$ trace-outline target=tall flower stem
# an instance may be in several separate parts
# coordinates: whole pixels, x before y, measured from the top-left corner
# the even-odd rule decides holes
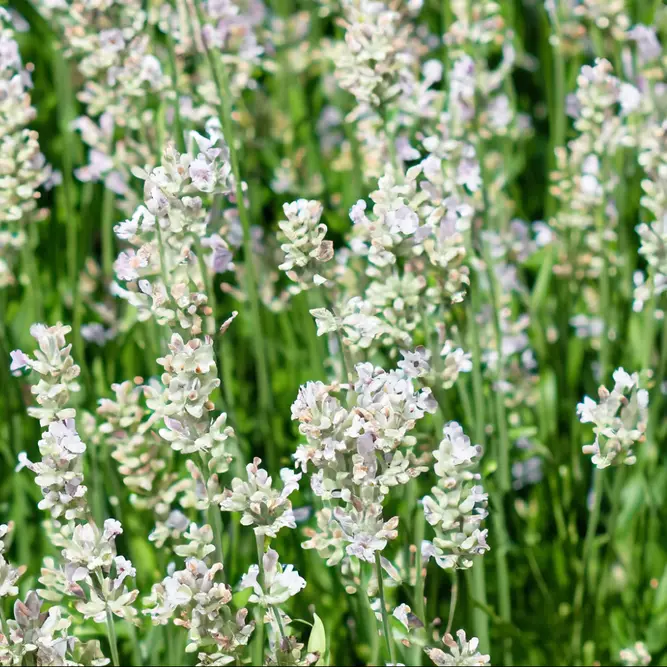
[[[221,61],[220,54],[204,42],[207,58],[220,103],[219,114],[225,137],[229,147],[231,164],[235,182],[236,194],[236,201],[243,230],[243,239],[246,275],[252,322],[252,333],[255,351],[259,401],[264,419],[259,419],[263,424],[268,417],[272,403],[266,351],[264,343],[256,275],[253,260],[253,252],[250,219],[244,196],[232,116],[231,96],[226,68],[217,64]],[[266,453],[273,457],[273,447],[269,446]],[[199,21],[202,25],[201,9],[198,4]]]
[[[585,580],[593,548],[593,542],[596,534],[600,516],[601,501],[603,492],[603,478],[599,468],[593,468],[593,506],[588,517],[582,562],[576,586],[573,607],[575,623],[572,638],[572,656],[575,661],[579,654],[583,627],[582,609],[585,589]]]
[[[415,612],[420,621],[426,625],[426,612],[424,598],[426,572],[426,568],[422,566],[422,556],[421,547],[424,536],[425,520],[422,508],[418,506],[415,521],[415,591],[414,596]],[[415,643],[411,655],[411,664],[418,666],[421,665],[423,651],[421,647]],[[423,633],[423,629],[418,632]]]
[[[450,605],[446,630],[446,634],[450,634],[452,629],[453,621],[457,604],[458,596],[458,572],[455,568],[453,571],[453,581],[451,589]]]
[[[112,613],[107,607],[106,614],[106,621],[108,636],[112,657],[112,664],[117,667],[121,664],[119,658],[115,628]]]
[[[107,604],[106,611],[106,622],[108,639],[112,656],[112,664],[115,667],[119,667],[120,665],[117,642],[116,634],[113,615]],[[104,591],[104,578],[101,569],[98,568],[95,573],[101,591]]]
[[[63,206],[67,231],[67,250],[68,282],[72,290],[72,326],[73,346],[82,371],[82,377],[88,389],[90,384],[90,373],[86,364],[81,333],[82,315],[82,303],[79,285],[79,251],[78,242],[80,230],[80,223],[75,200],[75,189],[73,181],[75,137],[70,125],[76,116],[70,73],[67,63],[61,53],[53,52],[53,71],[57,93],[58,111],[57,115],[60,132],[64,140],[64,148],[62,154],[62,163],[63,169],[62,178]]]
[[[481,366],[481,349],[479,337],[479,331],[476,316],[480,309],[480,302],[477,282],[471,286],[467,309],[467,319],[472,343],[473,357],[472,380],[474,402],[474,430],[475,442],[484,447],[486,439],[485,432],[485,404]],[[474,601],[486,608],[487,602],[484,560],[480,559],[472,569],[471,578],[471,590]],[[472,613],[474,630],[480,642],[480,650],[487,653],[490,649],[489,632],[489,622],[487,612],[479,606],[475,605]]]
[[[392,664],[396,664],[395,650],[391,634],[387,609],[385,601],[382,569],[380,553],[376,550],[375,555],[375,566],[379,597],[381,608],[383,631],[389,657]]]
[[[606,226],[604,213],[601,209],[596,217],[596,225],[598,230],[600,246],[600,250],[603,260],[603,264],[600,271],[600,312],[603,322],[603,331],[600,338],[600,355],[599,359],[600,367],[600,378],[603,383],[606,378],[610,365],[610,359],[611,353],[609,335],[610,293],[609,272],[609,262],[607,253],[605,252],[604,233]]]
[[[10,638],[10,630],[5,617],[3,609],[0,603],[0,628],[5,636],[5,637]]]
[[[113,230],[114,214],[114,193],[106,187],[104,191],[102,205],[102,241],[103,269],[104,277],[108,280],[113,280],[114,242],[114,234]]]
[[[214,504],[210,504],[207,511],[208,515],[208,518],[211,522],[213,529],[216,552],[216,557],[219,562],[223,563],[222,534],[222,522],[219,508]],[[203,480],[208,493],[208,462],[205,456],[202,453],[201,458],[201,468],[204,479]]]
[[[185,140],[182,121],[180,113],[180,105],[178,81],[178,71],[173,38],[167,30],[167,42],[170,67],[170,72],[172,84],[172,88],[176,98],[174,106],[174,122],[176,138],[176,143],[178,150],[183,154],[186,150]]]

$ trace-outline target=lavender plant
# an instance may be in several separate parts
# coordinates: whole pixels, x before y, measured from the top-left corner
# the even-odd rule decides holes
[[[0,665],[663,664],[667,655],[664,513],[667,364],[667,230],[665,176],[665,89],[667,13],[659,3],[630,0],[333,1],[189,0],[17,0],[0,10],[0,350]]]

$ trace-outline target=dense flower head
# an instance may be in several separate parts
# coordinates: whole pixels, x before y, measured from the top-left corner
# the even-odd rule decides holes
[[[592,462],[600,469],[613,465],[633,465],[637,460],[632,448],[635,444],[643,442],[647,426],[649,396],[646,389],[641,389],[638,373],[629,374],[623,368],[619,368],[613,373],[614,386],[611,392],[602,385],[598,391],[598,403],[587,396],[577,407],[577,413],[581,422],[594,424],[595,441],[591,444],[583,446],[582,451],[586,454],[592,454]]]
[[[337,503],[332,514],[322,514],[318,519],[319,530],[311,533],[311,540],[305,545],[336,561],[340,559],[342,543],[347,543],[346,553],[372,562],[376,551],[384,549],[388,540],[395,539],[398,516],[386,521],[382,518],[382,502],[392,487],[405,484],[426,470],[412,450],[417,441],[411,432],[418,420],[435,411],[436,405],[429,388],[415,389],[414,381],[429,370],[427,352],[419,349],[413,353],[404,351],[400,369],[388,372],[369,363],[359,364],[355,368],[357,379],[353,386],[355,401],[348,409],[332,394],[336,387],[313,382],[302,386],[292,408],[292,418],[300,422],[299,430],[308,442],[299,446],[294,456],[296,465],[306,472],[312,464],[311,487],[316,495]]]
[[[14,37],[14,27],[12,17],[6,9],[0,7],[0,258],[0,289],[16,283],[14,253],[24,246],[27,238],[24,226],[35,213],[40,195],[39,189],[47,184],[51,178],[51,170],[41,152],[37,133],[28,127],[37,113],[31,103],[29,91],[32,85],[29,69],[23,64],[17,42]]]
[[[365,104],[376,108],[393,99],[401,92],[401,77],[413,57],[408,48],[408,41],[411,29],[410,24],[401,22],[401,13],[383,4],[369,0],[345,0],[342,5],[345,16],[345,42],[337,44],[333,57],[336,67],[336,76],[341,87],[353,94],[359,104]]]
[[[287,600],[300,592],[306,585],[306,581],[294,570],[293,565],[281,566],[278,561],[278,554],[274,549],[269,549],[262,555],[263,579],[260,579],[259,565],[251,565],[248,572],[241,578],[240,589],[252,588],[253,592],[249,598],[249,602],[255,602],[267,607],[284,604]]]
[[[312,283],[316,285],[324,283],[326,279],[319,274],[321,270],[320,265],[330,260],[333,256],[333,242],[325,240],[327,227],[324,223],[320,223],[323,207],[319,201],[300,199],[283,206],[284,213],[288,220],[278,223],[283,236],[282,250],[285,254],[285,261],[278,267],[282,270],[287,272],[288,277],[306,288]]]
[[[651,660],[651,656],[643,642],[637,642],[630,647],[623,649],[619,652],[619,657],[622,665],[646,666],[650,664]]]
[[[577,90],[574,102],[575,128],[578,134],[567,146],[556,148],[556,169],[552,174],[552,194],[559,199],[561,205],[555,221],[559,229],[576,229],[583,230],[594,227],[596,214],[605,209],[606,200],[613,191],[617,182],[617,177],[608,167],[610,159],[617,151],[636,144],[633,127],[630,121],[633,114],[645,111],[642,106],[644,99],[632,84],[621,82],[613,73],[613,67],[606,59],[598,58],[593,66],[583,65],[577,80]]]
[[[640,145],[641,151],[638,159],[646,174],[646,178],[642,180],[643,195],[640,203],[647,209],[655,220],[641,223],[636,228],[641,244],[639,251],[645,258],[650,268],[657,273],[656,277],[667,278],[667,186],[665,186],[665,176],[667,172],[667,121],[660,124],[651,124],[640,139]]]
[[[43,497],[38,506],[41,510],[48,510],[54,518],[63,516],[68,520],[83,516],[87,506],[86,492],[87,488],[83,483],[83,456],[87,447],[78,435],[72,418],[67,420],[51,422],[39,441],[40,461],[33,463],[24,454],[19,457],[21,466],[27,466],[35,475],[35,483],[40,487]]]
[[[18,595],[18,587],[16,583],[25,571],[26,567],[16,567],[6,560],[4,555],[5,551],[5,543],[4,541],[14,528],[13,522],[8,524],[0,524],[0,600],[5,597],[13,597]]]
[[[188,558],[185,562],[185,568],[174,572],[160,583],[154,585],[150,597],[145,600],[150,607],[143,612],[150,615],[154,624],[166,625],[172,617],[174,624],[185,627],[188,631],[187,653],[204,650],[205,654],[199,656],[201,664],[227,664],[236,660],[239,652],[247,645],[254,628],[254,621],[246,622],[248,611],[243,608],[234,613],[230,605],[232,598],[231,588],[220,580],[223,567],[220,562],[210,566],[200,559]]]
[[[282,527],[295,528],[296,524],[289,496],[298,489],[301,475],[284,467],[279,473],[283,484],[282,492],[273,488],[272,479],[264,469],[260,468],[261,460],[255,456],[254,461],[246,466],[247,482],[235,477],[232,481],[231,489],[225,489],[219,499],[221,511],[242,512],[241,525],[253,526],[255,534],[275,537]]]
[[[10,371],[16,375],[32,370],[41,376],[37,384],[30,388],[40,407],[28,407],[28,414],[40,420],[41,426],[47,426],[54,421],[69,419],[75,417],[75,410],[67,407],[70,397],[70,392],[78,392],[80,387],[76,379],[80,373],[80,367],[74,363],[71,353],[71,344],[67,344],[65,336],[71,332],[71,327],[59,324],[49,327],[42,324],[34,324],[30,329],[30,333],[37,341],[39,349],[34,352],[34,358],[29,357],[19,350],[12,351]]]
[[[399,262],[422,256],[427,261],[426,266],[410,266],[415,273],[431,272],[441,288],[428,293],[434,299],[456,302],[462,301],[468,281],[468,267],[463,264],[466,257],[464,234],[470,227],[475,209],[466,188],[477,189],[474,174],[479,172],[474,149],[470,146],[470,153],[459,163],[461,172],[457,175],[457,168],[451,145],[441,151],[439,140],[434,137],[427,142],[432,153],[419,164],[410,168],[399,178],[390,169],[378,182],[378,189],[369,195],[374,203],[371,213],[367,213],[366,201],[360,200],[351,208],[350,217],[353,223],[350,246],[353,253],[367,260],[366,274],[385,284]]]
[[[451,421],[443,429],[443,439],[434,455],[435,460],[434,471],[439,480],[437,485],[431,489],[432,495],[423,498],[424,515],[429,524],[434,527],[436,534],[429,552],[441,567],[466,569],[472,566],[474,556],[481,555],[489,549],[486,540],[487,530],[480,530],[481,523],[488,514],[486,509],[488,497],[479,483],[481,475],[474,471],[478,464],[482,451],[481,446],[473,446],[460,425]]]
[[[490,665],[490,656],[482,654],[477,650],[479,645],[479,640],[474,637],[468,641],[464,630],[458,630],[456,634],[458,639],[454,639],[449,633],[442,639],[447,651],[437,648],[426,648],[425,651],[431,660],[439,667],[450,667],[484,665]]]
[[[145,420],[147,410],[140,402],[141,397],[155,390],[150,386],[137,386],[129,381],[110,385],[115,398],[100,398],[96,414],[103,419],[98,428],[104,439],[112,448],[111,456],[120,464],[119,469],[125,484],[135,493],[151,493],[155,479],[164,468],[167,462],[160,456],[158,444],[150,435],[150,428],[154,419],[158,417],[155,413]]]
[[[248,89],[256,88],[255,70],[260,67],[265,50],[267,11],[263,0],[203,0],[197,10],[188,16],[184,5],[166,0],[158,0],[150,5],[149,21],[174,40],[176,52],[180,55],[203,53],[208,46],[221,52],[229,69],[230,87],[235,96]],[[203,83],[198,92],[204,97],[214,96]]]
[[[208,138],[193,131],[191,138],[191,152],[181,154],[170,144],[164,152],[161,165],[149,171],[137,169],[133,172],[144,180],[144,204],[138,207],[131,218],[116,225],[114,229],[119,239],[129,242],[134,247],[120,253],[114,265],[117,281],[112,291],[137,308],[139,319],[144,320],[152,316],[161,324],[177,327],[196,335],[202,332],[203,318],[210,314],[205,291],[205,278],[202,274],[194,247],[197,242],[210,247],[212,256],[207,265],[215,270],[224,270],[231,265],[231,255],[225,242],[217,234],[207,238],[208,215],[203,198],[231,194],[233,187],[228,151],[216,129],[211,125]]]
[[[121,124],[139,124],[139,113],[127,113],[133,106],[140,111],[146,107],[144,99],[148,94],[159,92],[165,88],[167,78],[162,72],[160,61],[150,51],[150,41],[144,32],[147,18],[141,0],[111,0],[69,3],[56,0],[41,0],[36,4],[44,16],[49,19],[60,34],[65,46],[64,53],[66,57],[75,59],[85,82],[83,91],[79,95],[79,99],[88,106],[91,115],[96,116],[105,111],[112,114]]]
[[[115,540],[123,531],[121,524],[115,519],[106,519],[101,530],[91,519],[80,523],[72,522],[62,527],[60,534],[52,536],[52,541],[62,549],[61,555],[64,567],[43,568],[41,581],[47,588],[39,593],[46,599],[57,600],[63,595],[73,596],[76,600],[75,607],[85,618],[91,618],[100,623],[106,620],[107,612],[124,619],[133,620],[137,613],[133,605],[138,595],[137,588],[130,589],[128,585],[137,574],[131,562],[123,556],[117,554]]]
[[[7,621],[10,633],[8,637],[0,633],[0,662],[9,665],[34,664],[43,665],[106,665],[110,662],[101,652],[99,640],[82,642],[68,633],[72,621],[64,615],[60,605],[51,606],[47,611],[42,611],[43,602],[34,591],[29,591],[24,602],[18,599],[14,605],[14,618]]]

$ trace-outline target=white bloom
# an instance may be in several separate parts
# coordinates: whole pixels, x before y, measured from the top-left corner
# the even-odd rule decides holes
[[[249,597],[249,602],[255,602],[267,606],[279,605],[284,604],[287,600],[300,592],[306,585],[306,581],[294,569],[292,565],[283,566],[279,565],[277,552],[270,548],[263,556],[263,566],[264,580],[263,584],[258,581],[259,569],[258,565],[251,565],[247,574],[242,577],[240,589],[253,588],[253,594]]]

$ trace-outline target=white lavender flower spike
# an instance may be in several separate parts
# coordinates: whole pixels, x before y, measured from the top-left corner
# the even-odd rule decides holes
[[[482,447],[472,445],[459,424],[451,422],[442,429],[444,437],[434,455],[436,460],[434,470],[439,479],[437,485],[431,489],[432,495],[423,498],[424,515],[429,524],[435,528],[436,536],[433,541],[433,555],[437,563],[444,569],[455,568],[465,569],[471,567],[475,556],[483,555],[489,548],[486,542],[487,530],[481,530],[480,525],[488,514],[486,509],[488,496],[478,482],[482,477],[475,471],[482,453]]]
[[[577,413],[581,422],[594,424],[595,442],[582,448],[583,453],[592,455],[592,461],[600,470],[612,465],[632,465],[637,461],[632,447],[644,440],[648,417],[648,392],[640,387],[639,377],[637,373],[629,374],[622,367],[613,373],[614,386],[611,392],[603,386],[598,389],[599,403],[587,396],[577,407]]]
[[[477,650],[480,641],[474,637],[467,641],[465,630],[458,630],[456,640],[449,634],[445,635],[443,642],[447,650],[445,651],[438,648],[426,648],[425,651],[431,660],[439,667],[457,667],[481,665],[490,665],[490,656],[482,654]]]

